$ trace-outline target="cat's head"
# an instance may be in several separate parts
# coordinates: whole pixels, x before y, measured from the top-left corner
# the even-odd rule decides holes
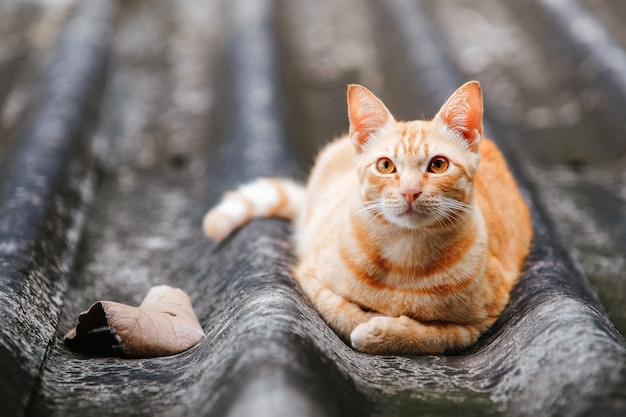
[[[348,102],[350,126],[350,137],[356,151],[355,164],[361,185],[361,195],[365,210],[405,229],[417,229],[425,227],[450,227],[468,211],[473,197],[473,182],[480,158],[478,149],[482,136],[482,118],[483,110],[481,89],[479,82],[473,81],[465,84],[451,95],[432,121],[397,122],[383,103],[370,91],[359,85],[348,85]]]

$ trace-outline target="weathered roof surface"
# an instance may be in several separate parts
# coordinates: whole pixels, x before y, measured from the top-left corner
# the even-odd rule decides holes
[[[537,0],[504,4],[498,0],[378,1],[334,0],[36,1],[11,0],[0,3],[0,376],[1,416],[210,415],[214,416],[583,415],[605,416],[626,414],[626,314],[626,118],[626,36],[622,0]],[[499,322],[471,350],[458,356],[378,357],[359,354],[343,343],[327,326],[299,291],[289,271],[293,260],[288,223],[277,219],[254,221],[218,246],[201,236],[201,217],[225,189],[259,175],[288,175],[303,179],[321,144],[345,130],[345,83],[361,82],[380,95],[394,113],[405,119],[432,115],[450,92],[467,79],[480,79],[485,92],[487,132],[502,146],[532,206],[536,237],[527,268]],[[152,359],[92,357],[66,349],[61,339],[82,309],[103,298],[137,305],[151,284],[177,285],[189,293],[208,337],[196,347],[177,356]]]

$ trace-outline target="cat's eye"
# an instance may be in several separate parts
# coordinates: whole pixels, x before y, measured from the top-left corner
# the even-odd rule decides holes
[[[376,167],[379,172],[383,174],[390,174],[396,172],[396,168],[394,164],[389,158],[383,157],[378,160],[376,164]]]
[[[435,173],[441,173],[447,170],[449,166],[449,162],[448,159],[442,156],[436,156],[429,161],[428,172]]]

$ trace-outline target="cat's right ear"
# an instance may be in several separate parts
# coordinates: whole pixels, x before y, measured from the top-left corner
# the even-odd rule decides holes
[[[470,81],[458,88],[448,99],[444,104],[433,120],[434,123],[455,134],[465,142],[471,151],[478,152],[478,147],[482,137],[483,131],[483,101],[480,83],[476,81]]]
[[[349,135],[356,150],[360,153],[372,135],[379,131],[393,121],[393,117],[382,101],[366,88],[357,84],[350,84],[347,91],[348,110],[350,125]]]

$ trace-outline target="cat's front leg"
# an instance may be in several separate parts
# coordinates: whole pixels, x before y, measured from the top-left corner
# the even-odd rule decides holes
[[[301,267],[296,270],[296,277],[302,289],[312,303],[331,328],[343,339],[348,343],[350,340],[350,335],[356,327],[381,314],[364,310],[362,307],[338,294],[322,284],[320,281],[310,269]]]
[[[353,347],[362,352],[374,354],[440,354],[447,350],[463,348],[476,341],[481,332],[475,325],[467,325],[447,323],[420,322],[405,316],[395,317],[380,316],[372,318],[356,327],[350,334],[350,340]]]

